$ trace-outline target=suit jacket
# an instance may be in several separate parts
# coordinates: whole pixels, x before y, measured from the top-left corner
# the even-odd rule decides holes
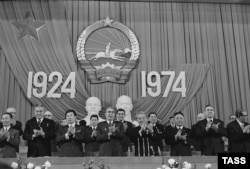
[[[156,124],[153,128],[154,132],[154,134],[156,137],[156,139],[153,139],[152,142],[151,142],[155,152],[158,152],[154,155],[161,155],[159,154],[160,152],[158,151],[163,151],[163,145],[162,140],[163,140],[165,136],[164,135],[164,128],[161,124],[157,123]]]
[[[176,126],[172,127],[171,125],[167,125],[165,128],[164,135],[165,143],[168,145],[170,145],[169,135],[175,127]]]
[[[192,143],[194,144],[192,144],[194,147],[195,151],[201,151],[201,140],[200,140],[198,136],[197,138],[197,130],[196,132],[197,128],[197,123],[193,125],[192,125],[191,129],[192,133],[191,137],[192,139]]]
[[[33,138],[32,137],[33,133],[34,135],[34,129],[40,130],[38,129],[40,129],[36,119],[35,117],[29,120],[28,120],[25,126],[24,134],[23,136],[24,140],[27,140],[28,146],[28,151],[27,156],[30,157],[50,156],[51,156],[50,144],[50,140],[54,138],[55,138],[55,129],[53,121],[48,119],[44,118],[40,126],[43,130],[45,132],[45,136],[44,137],[40,136]]]
[[[127,126],[126,130],[124,127],[124,137],[121,142],[122,144],[122,148],[123,152],[127,152],[129,147],[131,152],[131,149],[132,151],[130,136],[131,132],[133,128],[133,124],[132,123],[128,121],[124,121],[123,124],[125,123]]]
[[[86,140],[85,143],[85,151],[86,155],[91,156],[92,156],[93,152],[99,152],[99,142],[97,142],[95,135],[93,138],[92,135],[93,130],[92,127],[88,126],[85,129]]]
[[[122,156],[122,146],[121,142],[124,136],[123,124],[121,122],[115,121],[113,122],[113,126],[114,124],[116,129],[115,131],[111,136],[109,140],[108,134],[109,130],[109,126],[106,120],[102,122],[100,122],[97,127],[97,140],[100,144],[99,149],[99,155],[102,156]]]
[[[56,138],[59,148],[59,156],[64,157],[79,157],[83,156],[83,150],[82,143],[83,143],[85,138],[84,127],[76,124],[75,127],[75,136],[73,136],[71,135],[68,140],[65,138],[65,134],[67,133],[69,126],[63,126],[60,128]]]
[[[176,127],[171,130],[172,131],[169,135],[169,142],[171,146],[171,150],[170,155],[173,156],[191,156],[191,146],[192,142],[191,137],[191,131],[190,129],[183,126],[182,130],[181,131],[181,136],[186,135],[186,139],[187,138],[184,142],[184,140],[180,140],[177,138],[175,138],[175,134],[176,135],[178,131],[177,127]]]
[[[2,148],[3,159],[4,158],[15,158],[16,156],[16,151],[18,146],[19,148],[20,140],[19,131],[11,127],[9,130],[10,139],[8,141],[5,139],[0,138],[0,148]],[[2,129],[2,128],[0,129],[1,131]]]
[[[216,155],[221,152],[224,152],[224,143],[222,139],[222,136],[226,136],[226,130],[224,127],[224,122],[220,121],[222,120],[216,119],[214,117],[213,124],[217,124],[220,123],[219,126],[218,130],[217,132],[210,128],[211,129],[206,130],[207,120],[208,119],[201,120],[201,121],[197,123],[197,127],[196,131],[197,137],[198,138],[201,140],[201,155]]]
[[[227,125],[227,130],[229,145],[229,152],[233,152],[237,153],[242,152],[250,152],[250,134],[248,133],[243,133],[242,129],[238,122],[235,120],[231,122]],[[244,123],[244,126],[250,125],[248,123]]]

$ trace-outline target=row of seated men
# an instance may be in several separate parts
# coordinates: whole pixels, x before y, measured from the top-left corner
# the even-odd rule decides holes
[[[223,138],[228,136],[229,148],[229,152],[250,152],[250,126],[247,122],[247,112],[240,110],[235,111],[236,119],[228,124],[226,129],[222,120],[214,118],[214,110],[212,106],[208,105],[205,107],[204,118],[192,126],[192,130],[183,126],[184,116],[183,112],[176,112],[173,117],[174,122],[164,128],[161,124],[157,123],[157,114],[153,112],[149,113],[147,117],[144,112],[140,112],[136,115],[138,126],[133,126],[132,122],[124,121],[125,112],[122,108],[115,111],[112,107],[108,107],[105,112],[106,120],[98,123],[98,115],[93,115],[89,118],[91,122],[89,126],[85,126],[84,121],[77,122],[77,113],[73,110],[66,110],[65,115],[67,124],[63,126],[58,125],[54,121],[47,118],[44,114],[45,108],[41,105],[35,106],[35,117],[27,121],[23,133],[20,121],[12,121],[16,113],[8,111],[2,114],[2,122],[0,126],[0,146],[3,157],[15,157],[20,143],[20,136],[22,135],[23,139],[27,141],[28,149],[27,157],[51,156],[53,152],[57,152],[57,156],[68,157],[93,156],[125,156],[130,155],[131,150],[135,156],[157,156],[162,155],[163,146],[162,142],[163,138],[171,147],[170,156],[191,156],[192,146],[201,151],[201,155],[212,156],[224,151],[224,143]],[[53,150],[51,143],[54,141],[58,147]],[[85,150],[83,155],[83,143],[85,143]],[[132,151],[132,143],[135,147]]]

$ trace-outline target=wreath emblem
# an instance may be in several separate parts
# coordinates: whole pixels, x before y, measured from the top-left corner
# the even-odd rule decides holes
[[[113,20],[108,17],[106,19],[98,21],[88,26],[81,34],[78,39],[77,46],[76,48],[78,61],[80,62],[81,68],[85,70],[91,83],[101,83],[105,82],[124,83],[128,82],[130,72],[136,67],[140,52],[139,45],[138,41],[134,33],[125,25],[119,22]]]

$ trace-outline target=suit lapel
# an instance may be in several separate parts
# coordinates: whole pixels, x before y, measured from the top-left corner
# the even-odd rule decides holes
[[[234,123],[236,131],[237,130],[242,133],[243,133],[242,129],[239,123],[235,120]]]

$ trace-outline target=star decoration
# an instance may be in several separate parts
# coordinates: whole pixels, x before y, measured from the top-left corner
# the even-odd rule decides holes
[[[21,21],[17,21],[12,24],[17,27],[21,32],[18,38],[19,41],[21,39],[28,35],[34,38],[39,41],[40,41],[39,35],[38,31],[45,25],[45,22],[37,21],[34,20],[31,16],[30,12],[28,12],[25,17],[25,19]]]
[[[107,15],[106,19],[103,20],[104,24],[104,28],[106,26],[113,26],[111,25],[114,20],[110,19]]]

